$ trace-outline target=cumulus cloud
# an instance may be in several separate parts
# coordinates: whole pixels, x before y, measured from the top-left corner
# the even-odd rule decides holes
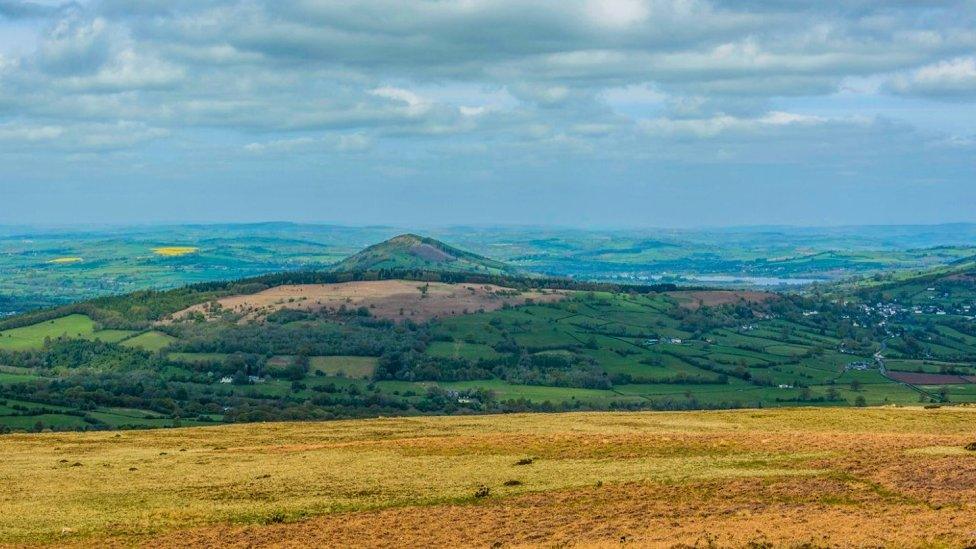
[[[971,98],[976,97],[976,57],[970,56],[941,61],[892,78],[889,84],[890,89],[899,94],[929,96],[948,98]]]
[[[305,0],[185,0],[129,2],[117,0],[71,3],[0,0],[0,28],[14,19],[39,21],[36,48],[25,53],[0,55],[0,123],[26,125],[6,127],[5,144],[19,131],[25,145],[57,144],[56,149],[139,146],[164,137],[177,144],[199,132],[217,132],[231,153],[353,153],[376,150],[384,143],[410,144],[414,158],[433,157],[448,146],[473,151],[518,150],[536,158],[563,147],[593,155],[606,148],[642,155],[646,139],[711,140],[730,135],[752,140],[776,133],[785,140],[858,125],[856,111],[830,116],[781,103],[792,98],[818,97],[827,103],[850,81],[885,81],[883,85],[855,93],[967,98],[975,92],[976,6],[967,1],[915,3],[664,0],[366,0],[354,3]],[[886,144],[877,125],[859,125],[860,138]],[[89,143],[79,136],[92,129]]]

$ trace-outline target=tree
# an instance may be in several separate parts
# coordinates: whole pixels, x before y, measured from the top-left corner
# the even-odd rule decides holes
[[[867,404],[866,400],[863,395],[858,395],[855,400],[855,406],[859,407],[863,407],[867,406]]]

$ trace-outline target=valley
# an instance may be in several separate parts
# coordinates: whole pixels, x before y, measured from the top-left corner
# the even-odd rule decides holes
[[[758,227],[731,229],[657,229],[609,231],[535,227],[454,227],[431,229],[429,236],[493,259],[478,266],[462,258],[453,269],[496,273],[506,269],[563,277],[633,284],[674,283],[678,284],[787,289],[869,275],[888,276],[892,271],[924,270],[976,255],[976,224],[953,224],[927,227],[900,226],[816,228]],[[336,265],[361,249],[404,232],[396,227],[352,227],[282,223],[194,225],[57,229],[0,226],[0,318],[34,309],[148,289],[163,290],[196,283],[239,279],[286,271],[383,268],[375,259],[360,255],[355,264]],[[422,267],[426,261],[420,256],[399,256],[392,265]]]
[[[888,278],[875,278],[803,292],[771,292],[680,287],[672,284],[624,285],[556,278],[522,272],[429,239],[407,235],[365,249],[338,265],[374,265],[375,270],[302,271],[101,298],[0,320],[0,429],[10,431],[79,430],[200,425],[237,422],[414,415],[587,410],[677,410],[814,406],[939,405],[976,402],[976,330],[972,321],[976,304],[976,267],[969,262]],[[454,269],[485,266],[479,273]]]

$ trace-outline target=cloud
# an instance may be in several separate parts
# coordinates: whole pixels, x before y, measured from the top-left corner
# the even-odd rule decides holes
[[[911,72],[893,77],[888,84],[889,89],[899,94],[954,99],[964,99],[976,97],[976,57],[969,56],[947,60],[921,67]]]
[[[847,132],[882,147],[894,145],[882,135],[885,126],[858,122],[878,116],[840,103],[840,97],[970,98],[973,92],[976,6],[966,0],[918,3],[661,0],[364,0],[360,2],[325,2],[310,0],[163,0],[62,3],[0,1],[0,17],[36,20],[37,48],[0,57],[0,123],[15,124],[24,135],[60,131],[43,139],[23,139],[18,149],[36,148],[39,155],[57,151],[126,147],[143,150],[165,138],[177,156],[205,139],[214,145],[209,154],[390,154],[433,161],[448,150],[480,151],[484,159],[505,150],[504,162],[527,157],[539,163],[569,149],[582,155],[646,154],[648,139],[658,148],[696,146],[704,150],[730,135],[769,148],[769,136],[810,146],[813,137]],[[917,133],[915,138],[946,141],[947,136]],[[741,153],[750,143],[722,145]],[[885,82],[869,86],[851,86],[851,82]]]
[[[388,86],[384,86],[369,90],[369,93],[374,96],[391,100],[400,103],[405,104],[407,113],[413,116],[421,115],[427,112],[430,108],[429,103],[414,92],[406,89]]]
[[[584,11],[590,20],[596,24],[611,27],[625,27],[635,25],[646,20],[650,11],[646,1],[638,0],[590,0],[585,3]]]
[[[372,146],[372,139],[360,133],[352,133],[350,134],[319,136],[307,136],[273,140],[265,142],[255,142],[249,143],[243,147],[247,153],[263,155],[272,154],[321,154],[330,152],[357,153],[369,150]]]
[[[772,111],[758,117],[745,118],[724,114],[703,118],[681,118],[677,119],[664,117],[639,121],[639,127],[646,133],[657,136],[669,135],[710,139],[721,135],[732,134],[740,136],[773,130],[780,127],[792,126],[799,127],[825,124],[829,121],[822,117],[778,111]]]
[[[71,2],[58,3],[44,2],[36,2],[20,0],[0,0],[0,18],[6,18],[14,20],[21,19],[31,19],[49,17],[63,11],[79,7],[77,3]]]
[[[140,123],[126,122],[60,125],[42,125],[29,122],[9,122],[0,125],[0,152],[5,154],[29,152],[56,153],[89,152],[109,152],[127,149],[133,146],[165,137],[170,134],[166,129],[150,127]]]
[[[36,62],[47,72],[57,74],[83,74],[96,69],[103,64],[110,55],[111,41],[111,30],[107,21],[99,17],[88,20],[72,17],[58,21],[41,45]]]

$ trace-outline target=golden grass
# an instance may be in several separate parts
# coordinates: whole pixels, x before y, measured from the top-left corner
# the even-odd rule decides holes
[[[214,536],[266,536],[268,543],[322,544],[313,537],[346,532],[350,544],[366,544],[363,534],[397,536],[397,530],[370,531],[371,520],[412,523],[423,531],[443,531],[443,538],[416,538],[419,544],[491,544],[498,529],[472,526],[461,540],[451,524],[431,523],[431,515],[509,525],[512,538],[525,542],[610,543],[625,524],[616,514],[593,510],[584,502],[615,508],[635,536],[640,524],[659,524],[667,509],[687,509],[681,521],[690,529],[708,523],[711,506],[725,519],[731,497],[758,514],[786,504],[792,512],[806,509],[831,524],[846,513],[852,517],[875,513],[889,518],[929,511],[936,505],[976,533],[976,452],[949,451],[973,439],[974,409],[816,409],[670,413],[591,413],[385,419],[312,423],[255,424],[152,431],[13,435],[0,437],[0,543],[74,542],[95,545],[111,542],[183,545],[194,535],[199,544],[214,544]],[[503,518],[522,513],[527,504],[540,508],[538,517],[510,524]],[[926,529],[918,531],[918,540],[950,533]],[[537,521],[559,516],[566,520],[541,529]],[[385,539],[392,546],[412,538],[406,534]],[[474,497],[481,485],[490,490],[487,498]],[[579,524],[603,525],[583,533]],[[753,529],[773,535],[761,521]],[[530,530],[546,532],[533,542]],[[515,464],[527,456],[535,459],[528,465]]]
[[[170,257],[177,257],[196,253],[199,251],[199,247],[185,246],[168,246],[166,247],[158,247],[152,249],[153,253],[161,256]]]
[[[46,262],[52,264],[70,264],[84,261],[82,257],[61,257],[59,258],[52,259]]]

